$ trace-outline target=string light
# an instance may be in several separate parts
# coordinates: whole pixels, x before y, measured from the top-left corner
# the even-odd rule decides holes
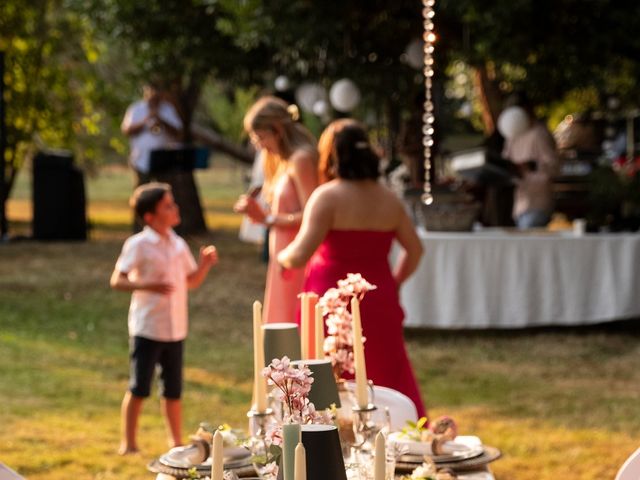
[[[424,152],[424,192],[422,196],[422,201],[427,205],[433,203],[433,197],[431,189],[431,177],[430,173],[432,161],[432,149],[434,142],[433,138],[434,130],[433,126],[435,121],[434,110],[434,106],[432,98],[432,79],[434,75],[433,63],[434,43],[437,37],[434,32],[434,27],[433,18],[435,14],[434,8],[435,0],[422,0],[423,6],[422,10],[424,31],[423,33],[424,47],[424,66],[423,70],[425,82],[425,96],[422,133],[423,137],[422,141]]]

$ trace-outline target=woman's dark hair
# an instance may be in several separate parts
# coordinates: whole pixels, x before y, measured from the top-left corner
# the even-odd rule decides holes
[[[378,179],[380,174],[379,169],[379,158],[373,150],[369,142],[367,134],[363,127],[354,121],[353,123],[346,124],[341,128],[335,132],[333,149],[335,157],[338,177],[349,180]]]

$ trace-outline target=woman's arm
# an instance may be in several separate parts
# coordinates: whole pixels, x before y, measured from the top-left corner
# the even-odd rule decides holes
[[[334,210],[332,204],[330,192],[323,188],[312,194],[305,208],[301,227],[295,239],[284,249],[279,254],[277,260],[284,268],[298,268],[303,266],[309,259],[323,240],[333,223]]]
[[[422,244],[409,217],[400,205],[401,217],[400,223],[396,232],[396,237],[403,249],[398,258],[394,266],[393,275],[398,287],[415,271],[419,263],[423,250]]]

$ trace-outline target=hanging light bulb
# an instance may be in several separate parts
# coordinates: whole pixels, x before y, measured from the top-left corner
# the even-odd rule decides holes
[[[429,205],[433,203],[433,197],[431,189],[431,178],[430,171],[431,167],[432,149],[434,143],[433,136],[434,132],[433,125],[435,121],[434,110],[434,106],[432,98],[432,79],[434,75],[433,61],[434,43],[437,38],[434,32],[434,27],[433,18],[435,14],[434,10],[435,0],[423,0],[423,24],[424,30],[423,34],[424,64],[423,70],[425,82],[425,96],[422,134],[423,132],[424,165],[425,173],[422,200],[424,204]]]

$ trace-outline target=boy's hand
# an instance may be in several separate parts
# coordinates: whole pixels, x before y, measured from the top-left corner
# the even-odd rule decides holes
[[[150,283],[146,285],[143,289],[145,290],[164,295],[169,294],[174,291],[174,286],[171,284],[158,282],[160,283]]]
[[[200,263],[205,266],[212,267],[218,263],[218,255],[216,247],[212,245],[200,248]]]

